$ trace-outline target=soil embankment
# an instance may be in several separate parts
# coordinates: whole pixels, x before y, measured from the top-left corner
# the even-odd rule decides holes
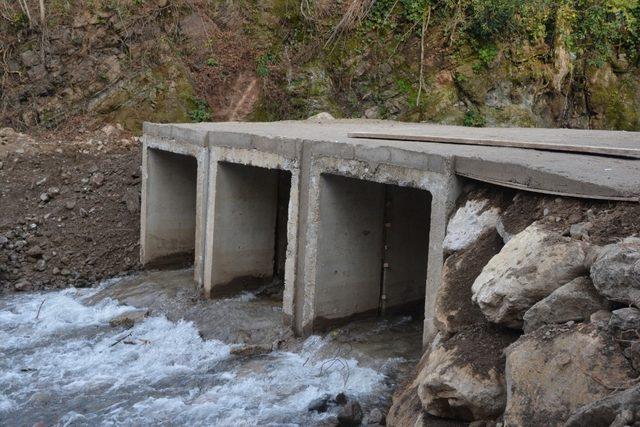
[[[137,269],[139,256],[139,223],[140,151],[137,140],[113,126],[106,126],[101,130],[91,134],[80,135],[74,141],[41,142],[6,128],[0,132],[0,239],[0,291],[49,289],[59,287],[88,285],[100,279]]]

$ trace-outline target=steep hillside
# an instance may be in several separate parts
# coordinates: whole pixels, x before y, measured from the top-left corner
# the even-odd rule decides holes
[[[336,2],[325,0],[277,0],[257,1],[207,0],[51,0],[43,12],[36,0],[0,1],[1,70],[1,125],[22,129],[71,129],[115,121],[130,130],[140,131],[140,121],[269,120],[305,117],[324,110],[338,117],[375,117],[462,124],[470,126],[552,126],[640,130],[640,6],[638,0],[353,0]]]

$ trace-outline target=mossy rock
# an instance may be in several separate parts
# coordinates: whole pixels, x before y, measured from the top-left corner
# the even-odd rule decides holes
[[[193,87],[187,76],[186,70],[180,65],[167,63],[146,71],[126,83],[100,101],[94,108],[97,113],[105,115],[109,121],[122,124],[125,129],[138,133],[142,131],[142,121],[149,121],[162,123],[173,122],[191,122],[189,113],[196,105]]]
[[[591,127],[602,129],[614,129],[634,131],[640,130],[640,111],[638,107],[640,103],[640,78],[632,73],[616,74],[610,65],[607,64],[599,68],[593,67],[587,70],[588,80],[588,106],[591,113]]]
[[[514,104],[499,108],[490,108],[486,107],[481,110],[487,121],[487,125],[501,127],[542,127],[543,125],[542,120],[534,114],[532,110],[524,106]]]
[[[458,67],[454,75],[454,80],[457,86],[463,93],[467,97],[476,105],[484,105],[486,95],[492,85],[492,80],[485,72],[477,73],[474,70],[473,64],[469,63],[465,63]]]

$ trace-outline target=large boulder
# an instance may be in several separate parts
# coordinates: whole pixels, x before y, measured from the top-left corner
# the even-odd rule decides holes
[[[482,323],[486,321],[478,306],[472,303],[471,296],[471,287],[474,281],[491,258],[500,251],[503,242],[495,229],[491,229],[478,238],[471,246],[448,257],[443,268],[441,283],[436,296],[434,322],[439,331],[449,334],[455,333],[465,327],[473,324]]]
[[[588,277],[583,276],[575,279],[552,292],[549,296],[538,302],[524,314],[524,330],[526,334],[546,324],[555,324],[564,323],[570,321],[588,321],[592,313],[602,310],[608,310],[610,306],[609,302],[598,293]]]
[[[640,410],[640,384],[628,389],[611,395],[581,407],[573,413],[566,423],[564,427],[581,427],[585,426],[596,427],[610,427],[616,420],[626,416],[625,412],[631,412],[631,420],[626,419],[624,425],[633,425],[634,421],[640,423],[640,419],[636,416]]]
[[[500,211],[499,207],[491,206],[489,199],[473,199],[466,201],[465,205],[459,208],[450,219],[447,226],[447,232],[443,242],[443,246],[446,251],[456,251],[464,249],[468,247],[472,244],[483,234],[487,231],[495,228],[499,218]]]
[[[423,415],[424,411],[423,407],[417,392],[417,386],[410,384],[407,387],[403,388],[393,396],[393,402],[386,418],[386,422],[388,426],[406,427],[421,426],[420,421]]]
[[[585,323],[571,326],[546,326],[523,336],[506,350],[506,379],[508,398],[504,417],[505,425],[524,426],[561,426],[575,410],[584,405],[607,396],[614,388],[624,386],[634,374],[620,347],[612,337],[592,324]]]
[[[418,387],[418,394],[424,408],[429,414],[439,417],[459,419],[467,421],[480,420],[497,417],[503,412],[506,402],[506,391],[505,387],[503,349],[516,339],[516,335],[511,331],[486,324],[467,328],[448,340],[440,343],[434,342],[426,360],[415,381]]]
[[[594,285],[600,294],[611,300],[626,304],[640,306],[640,238],[625,238],[619,243],[605,246],[591,267],[590,272]]]
[[[640,331],[640,310],[633,307],[627,307],[613,311],[609,321],[609,327],[617,331]]]
[[[534,223],[508,241],[501,251],[489,261],[472,285],[472,298],[489,321],[513,328],[522,328],[524,313],[536,303],[546,297],[559,287],[578,277],[586,274],[585,261],[588,245],[584,242],[570,239],[545,228],[538,223]]]

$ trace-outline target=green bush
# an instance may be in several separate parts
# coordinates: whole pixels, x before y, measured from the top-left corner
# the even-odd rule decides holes
[[[486,120],[484,116],[480,112],[476,111],[468,111],[465,115],[463,121],[463,125],[469,127],[484,127],[486,124]]]
[[[188,112],[189,116],[193,122],[205,122],[211,120],[211,113],[208,105],[205,99],[194,99],[195,105],[196,103],[196,108]]]
[[[269,74],[269,65],[274,64],[276,60],[275,55],[269,52],[264,54],[259,57],[257,61],[256,72],[260,77],[267,77]]]
[[[469,3],[470,14],[469,27],[469,32],[475,37],[481,40],[493,40],[513,32],[515,29],[515,16],[519,9],[522,5],[524,0],[471,0]]]

